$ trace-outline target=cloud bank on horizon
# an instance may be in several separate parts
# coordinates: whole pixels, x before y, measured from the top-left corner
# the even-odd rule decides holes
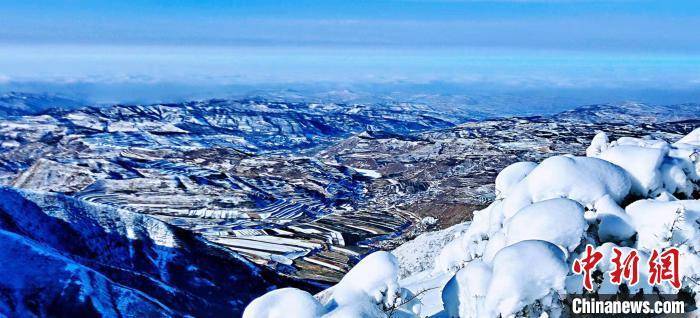
[[[469,1],[449,0],[339,1],[196,1],[192,0],[168,1],[145,0],[123,3],[100,1],[41,0],[29,2],[0,1],[0,89],[13,89],[46,83],[66,87],[70,86],[187,84],[196,86],[319,83],[432,83],[445,82],[477,87],[626,88],[632,87],[695,90],[700,87],[700,5],[697,1],[554,0],[519,0]]]

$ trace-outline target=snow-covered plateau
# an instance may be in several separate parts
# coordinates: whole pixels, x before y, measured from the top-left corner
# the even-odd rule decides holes
[[[583,294],[582,276],[572,272],[573,261],[580,258],[588,244],[603,254],[603,260],[596,269],[601,275],[593,283],[593,294],[638,293],[647,295],[684,293],[700,303],[700,137],[700,127],[679,140],[668,142],[661,139],[624,137],[611,141],[604,131],[594,136],[585,156],[565,155],[552,156],[538,163],[518,162],[503,169],[496,179],[495,198],[485,209],[475,212],[472,221],[438,232],[424,234],[389,253],[381,251],[369,255],[362,260],[336,285],[315,295],[292,289],[273,291],[253,301],[244,312],[245,318],[303,317],[559,317],[568,315],[566,294]],[[679,265],[681,288],[675,288],[668,282],[650,286],[645,276],[636,284],[614,284],[610,282],[609,263],[612,247],[637,250],[644,265],[653,251],[673,247],[680,251]],[[302,303],[308,306],[289,306]]]

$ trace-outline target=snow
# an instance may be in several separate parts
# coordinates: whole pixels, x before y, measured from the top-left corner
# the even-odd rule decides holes
[[[421,224],[425,226],[432,226],[436,224],[437,224],[438,220],[434,217],[429,216],[421,219]]]
[[[83,127],[100,131],[104,130],[104,124],[97,119],[86,114],[82,112],[75,112],[67,115],[65,118],[70,121],[76,126]]]
[[[13,291],[0,301],[0,312],[15,317],[52,315],[51,304],[61,303],[63,312],[88,312],[98,316],[115,317],[126,311],[138,317],[154,316],[201,316],[205,313],[215,316],[240,316],[246,303],[273,283],[261,274],[260,270],[237,255],[210,244],[199,237],[146,215],[83,201],[63,195],[0,187],[0,272],[4,278],[0,282],[0,289]],[[227,288],[231,282],[236,282],[238,288]]]
[[[604,132],[598,132],[591,141],[591,145],[586,149],[586,155],[589,157],[595,157],[608,148],[609,140],[608,135]]]
[[[572,251],[580,244],[584,232],[588,225],[583,216],[585,208],[573,200],[562,198],[538,202],[524,208],[515,214],[505,225],[505,235],[508,245],[527,240],[544,240],[565,247],[568,251]]]
[[[443,230],[433,232],[423,233],[414,239],[403,244],[391,252],[397,257],[399,263],[399,277],[404,278],[412,274],[433,269],[434,260],[445,245],[454,240],[455,236],[468,228],[468,223],[458,224]]]
[[[479,255],[483,255],[483,251],[486,246],[481,238],[488,237],[494,238],[492,242],[496,242],[495,237],[501,227],[501,201],[495,201],[483,210],[474,212],[472,221],[467,231],[461,234],[446,245],[435,259],[434,271],[453,272],[460,268],[467,262]]]
[[[685,144],[697,146],[700,146],[700,128],[696,128],[690,133],[679,140],[678,139],[677,144]]]
[[[362,176],[374,179],[377,179],[382,177],[382,174],[377,171],[368,169],[354,168],[350,168],[352,169]]]
[[[311,318],[320,316],[322,309],[321,305],[310,293],[294,288],[282,288],[270,292],[256,299],[248,305],[243,314],[243,318],[284,318],[288,317],[303,318]]]
[[[681,243],[690,247],[697,251],[700,251],[700,228],[698,228],[698,221],[700,218],[700,200],[686,200],[665,202],[661,202],[654,200],[639,200],[629,205],[626,209],[638,234],[637,244],[637,248],[648,252],[653,249],[657,249],[680,245]]]
[[[601,242],[618,242],[630,239],[636,232],[632,224],[632,221],[626,213],[611,197],[606,195],[598,200],[594,205],[598,222],[598,237]]]
[[[506,219],[510,218],[520,209],[532,203],[549,199],[565,197],[576,201],[585,206],[591,205],[597,200],[606,194],[611,196],[616,202],[621,202],[629,193],[631,186],[631,180],[627,173],[618,166],[603,160],[595,158],[568,156],[557,156],[546,159],[528,174],[511,192],[503,201],[503,214]]]
[[[5,295],[6,299],[0,306],[1,316],[7,315],[19,317],[30,316],[40,310],[45,312],[52,302],[65,302],[77,312],[89,308],[106,317],[118,317],[120,312],[129,312],[136,316],[146,316],[157,312],[167,316],[174,315],[171,310],[151,297],[137,290],[114,283],[100,273],[78,263],[49,247],[17,234],[0,229],[0,241],[3,247],[0,251],[0,258],[7,261],[0,262],[0,270],[4,273],[12,273],[12,275],[4,275],[0,286],[4,290],[14,290],[15,292]],[[15,306],[5,307],[8,302]]]
[[[495,180],[495,188],[497,197],[503,197],[507,196],[511,189],[530,173],[538,164],[531,162],[517,162],[508,166],[501,171],[497,176]]]
[[[373,312],[375,307],[378,308],[378,304],[385,304],[389,306],[393,305],[399,291],[398,278],[398,260],[391,253],[380,251],[367,256],[344,276],[342,280],[334,287],[331,295],[325,303],[334,303],[338,308],[349,307],[357,307],[351,311],[358,310],[364,312]]]
[[[529,240],[520,242],[502,249],[493,260],[493,270],[485,301],[485,315],[492,317],[499,313],[504,317],[513,314],[534,301],[543,298],[554,291],[563,293],[565,280],[568,272],[565,253],[557,246],[548,242],[537,240]]]
[[[421,304],[420,317],[432,317],[442,312],[444,307],[441,298],[442,288],[451,280],[453,274],[441,272],[434,276],[430,271],[425,271],[413,275],[400,281],[401,286],[417,295],[417,297]]]
[[[581,254],[584,241],[597,247],[605,256],[599,269],[605,278],[602,284],[594,286],[596,292],[614,294],[620,292],[620,286],[610,283],[610,262],[612,247],[619,247],[625,252],[633,248],[639,249],[641,272],[646,271],[650,250],[677,247],[681,252],[681,271],[685,288],[697,292],[700,288],[692,282],[699,278],[700,258],[697,252],[700,248],[700,200],[677,200],[676,196],[693,197],[698,191],[700,163],[697,135],[672,144],[662,140],[624,137],[610,143],[605,133],[599,133],[587,150],[588,157],[558,156],[547,159],[528,172],[517,174],[517,164],[504,169],[500,175],[496,201],[483,210],[475,212],[470,227],[442,249],[429,277],[438,277],[443,273],[455,273],[442,292],[443,311],[448,316],[474,317],[508,315],[524,310],[526,316],[537,316],[543,313],[561,315],[564,306],[558,299],[565,291],[581,293],[582,289],[581,276],[569,272],[569,264]],[[532,239],[547,242],[553,257],[534,256],[539,252],[527,251],[518,256],[504,257],[511,248]],[[482,299],[471,293],[471,285],[467,282],[473,270],[471,264],[481,264],[479,278],[492,277],[486,299]],[[652,292],[644,274],[637,285],[626,288],[632,292]],[[656,287],[663,293],[676,293],[668,283]],[[493,268],[493,273],[483,273],[489,265]],[[502,182],[510,179],[516,182]]]
[[[663,186],[659,169],[664,159],[668,152],[668,149],[662,148],[651,148],[629,145],[620,145],[608,149],[600,154],[599,158],[606,160],[619,166],[626,170],[630,175],[632,180],[632,193],[644,197],[658,194]]]
[[[698,190],[700,166],[700,145],[697,141],[698,129],[692,132],[675,143],[671,144],[663,140],[623,137],[603,145],[596,145],[602,150],[586,152],[588,156],[600,158],[622,167],[630,176],[632,180],[632,193],[640,197],[655,197],[666,192],[673,194],[681,194],[687,197],[691,197],[694,191]],[[602,139],[597,142],[602,143]]]
[[[477,260],[469,263],[465,268],[458,271],[445,286],[442,291],[441,298],[444,305],[444,312],[449,317],[476,317],[485,314],[483,306],[483,300],[487,294],[492,272],[491,266],[483,262]]]
[[[555,156],[545,160],[536,167],[511,190],[505,198],[495,201],[484,210],[475,212],[471,226],[463,235],[446,246],[436,260],[436,269],[450,271],[460,268],[465,263],[476,257],[483,257],[489,261],[496,252],[507,245],[508,240],[502,232],[504,225],[521,210],[537,202],[560,198],[567,198],[583,206],[592,207],[598,199],[608,196],[616,202],[621,202],[630,193],[631,181],[627,173],[620,167],[601,159],[569,156]],[[555,235],[568,236],[566,249],[577,244],[571,234],[578,234],[576,227],[586,227],[578,223],[571,228]],[[552,236],[545,224],[537,233],[529,233],[531,235]],[[560,216],[558,223],[552,222],[550,227],[568,223],[568,219],[564,222]],[[528,224],[527,220],[521,220],[517,222]],[[555,237],[548,237],[554,241]]]
[[[421,307],[419,302],[409,290],[400,287],[398,277],[398,259],[390,253],[380,250],[365,257],[343,277],[339,283],[314,297],[307,293],[293,288],[287,288],[270,292],[253,301],[246,309],[243,318],[252,317],[327,317],[343,318],[360,317],[386,317],[385,312],[394,311],[393,317],[415,317],[420,313]]]

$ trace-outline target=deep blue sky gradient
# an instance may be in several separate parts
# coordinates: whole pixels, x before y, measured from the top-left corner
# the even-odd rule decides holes
[[[700,1],[688,0],[669,1],[657,0],[628,1],[624,0],[494,1],[369,0],[283,1],[101,1],[42,0],[38,1],[1,1],[0,42],[39,43],[126,44],[157,45],[383,45],[445,47],[453,46],[508,47],[548,49],[659,51],[679,53],[699,52],[700,45]]]

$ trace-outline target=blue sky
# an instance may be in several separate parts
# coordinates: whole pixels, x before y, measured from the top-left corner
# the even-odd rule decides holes
[[[334,83],[341,85],[376,83],[455,83],[494,90],[532,88],[640,89],[663,88],[696,92],[700,86],[700,7],[700,1],[564,0],[518,0],[470,1],[466,0],[320,1],[69,1],[0,1],[0,90],[85,87],[128,85],[196,85],[192,90],[215,86],[238,85],[278,84],[282,87],[295,84]]]
[[[698,52],[700,46],[700,2],[692,0],[654,1],[609,0],[499,1],[420,0],[288,1],[100,1],[41,0],[37,1],[1,1],[0,41],[26,43],[61,43],[169,45],[381,45],[445,47],[450,46],[510,47],[548,49],[656,51],[673,52]]]

